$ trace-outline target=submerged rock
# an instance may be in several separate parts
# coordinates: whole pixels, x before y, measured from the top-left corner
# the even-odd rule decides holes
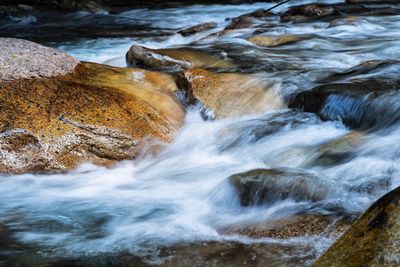
[[[365,141],[363,139],[364,135],[362,132],[354,131],[327,143],[319,146],[316,152],[317,156],[309,165],[316,165],[327,166],[336,164],[341,163],[352,158],[357,150]]]
[[[91,63],[79,63],[71,73],[49,77],[25,79],[5,80],[0,82],[0,97],[2,101],[0,105],[0,172],[11,173],[65,171],[75,167],[79,164],[85,162],[107,165],[119,160],[135,158],[146,144],[145,140],[151,138],[163,141],[170,141],[183,122],[184,112],[178,101],[171,93],[176,87],[173,79],[170,75],[126,68],[119,68]],[[31,43],[26,41],[26,50],[20,50],[21,54],[31,51]],[[38,68],[37,72],[30,76],[39,76],[43,69]],[[29,62],[37,59],[26,57]],[[47,65],[39,65],[45,69]],[[8,53],[3,50],[1,54]]]
[[[191,69],[179,73],[176,79],[179,88],[185,91],[187,100],[189,104],[195,104],[199,102],[205,107],[212,111],[216,118],[233,117],[237,117],[248,114],[253,114],[262,113],[268,110],[284,107],[283,102],[279,96],[273,91],[273,82],[263,79],[256,75],[231,73],[213,73],[209,71],[201,69]]]
[[[267,243],[258,243],[248,244],[237,242],[227,242],[206,242],[191,244],[177,246],[163,250],[160,255],[167,259],[161,264],[166,267],[191,266],[195,267],[214,266],[266,266],[298,266],[304,264],[304,262],[309,261],[316,257],[317,252],[313,245],[305,242],[294,244],[288,244],[275,242]]]
[[[400,186],[375,202],[353,225],[327,252],[315,262],[313,266],[399,266],[400,262],[400,246],[399,242],[400,238]]]
[[[298,237],[316,235],[322,235],[327,236],[332,235],[336,235],[343,232],[348,229],[350,225],[350,221],[343,218],[339,219],[333,217],[310,213],[306,213],[304,214],[299,214],[291,216],[287,218],[277,219],[264,222],[243,224],[226,227],[220,230],[220,233],[228,235],[236,234],[246,236],[253,238],[280,238],[285,239],[294,237]]]
[[[323,200],[330,196],[337,194],[335,184],[312,173],[296,169],[257,169],[233,175],[228,178],[230,182],[238,193],[241,205],[246,206],[252,205],[269,204],[281,200],[290,198],[299,201],[312,201],[314,202]]]
[[[343,79],[349,78],[353,78],[358,75],[368,74],[369,73],[380,70],[383,68],[392,66],[396,64],[399,64],[400,62],[399,60],[371,60],[360,63],[360,64],[345,70],[328,76],[318,81],[322,83],[331,82]]]
[[[195,34],[201,32],[210,30],[217,27],[217,24],[213,22],[208,22],[210,23],[204,23],[193,26],[179,31],[177,32],[183,36],[187,36]]]
[[[283,130],[291,130],[303,126],[321,123],[321,120],[315,114],[311,113],[294,111],[295,110],[284,110],[282,111],[278,111],[270,114],[264,115],[254,119],[250,119],[237,122],[222,129],[219,134],[221,142],[220,145],[220,149],[224,150],[232,148],[239,144],[252,143],[269,136],[277,133]]]
[[[151,49],[141,46],[133,45],[126,54],[126,60],[128,65],[133,66],[147,67],[153,69],[162,69],[172,71],[178,71],[183,69],[198,68],[229,68],[234,66],[233,61],[218,58],[210,54],[192,49],[181,48],[163,49]]]
[[[323,119],[328,120],[341,120],[347,125],[355,129],[366,129],[380,127],[389,126],[395,123],[400,119],[398,111],[400,107],[399,103],[400,97],[399,91],[400,85],[400,81],[370,80],[364,80],[359,82],[347,83],[335,83],[322,85],[314,88],[308,91],[304,91],[297,94],[289,101],[289,107],[296,108],[309,112],[314,112]]]
[[[288,44],[300,41],[301,39],[300,37],[292,35],[282,35],[280,36],[253,36],[247,39],[249,41],[259,46],[268,47],[280,46],[281,45]]]

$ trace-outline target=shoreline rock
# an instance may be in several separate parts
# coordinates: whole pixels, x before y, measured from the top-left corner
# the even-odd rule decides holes
[[[376,201],[352,226],[347,232],[313,264],[314,267],[327,266],[347,266],[351,267],[360,266],[398,266],[400,263],[400,247],[399,243],[400,237],[400,186],[385,195]]]
[[[171,75],[128,68],[120,68],[92,63],[81,62],[74,67],[74,71],[66,74],[48,77],[35,77],[36,73],[29,73],[31,78],[23,78],[0,82],[0,96],[2,100],[0,107],[0,173],[10,173],[67,171],[84,162],[90,162],[101,165],[109,166],[118,161],[126,159],[132,159],[141,153],[143,148],[156,149],[158,141],[169,142],[183,123],[185,111],[175,96],[176,86]],[[38,46],[24,40],[27,48]],[[37,72],[42,73],[46,66],[42,70],[39,60]],[[28,63],[35,61],[36,57],[28,57]],[[3,49],[0,54],[8,54]]]

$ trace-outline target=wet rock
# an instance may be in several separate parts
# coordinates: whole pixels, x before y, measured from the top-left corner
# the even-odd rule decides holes
[[[360,63],[360,64],[345,70],[344,71],[333,74],[318,81],[318,82],[322,83],[331,82],[348,78],[353,78],[358,75],[361,75],[370,73],[376,71],[378,71],[386,67],[389,67],[400,63],[400,61],[396,60],[370,60]]]
[[[330,196],[337,194],[335,184],[310,172],[306,172],[298,169],[256,169],[250,171],[233,175],[228,178],[230,182],[238,193],[241,205],[245,206],[254,205],[269,204],[281,200],[290,198],[299,201],[320,201]]]
[[[210,23],[204,23],[193,26],[183,30],[177,32],[183,36],[187,36],[195,34],[200,32],[207,31],[213,29],[217,27],[217,24],[213,22],[208,22]]]
[[[348,229],[351,223],[348,219],[340,218],[340,219],[322,215],[309,213],[299,214],[285,218],[263,222],[234,225],[220,230],[220,233],[227,235],[231,235],[233,234],[247,236],[253,238],[278,238],[285,239],[294,237],[298,237],[316,235],[322,235],[327,236],[332,235],[336,235],[343,232]]]
[[[312,19],[321,18],[333,15],[337,12],[335,8],[334,7],[330,5],[318,4],[305,4],[307,5],[296,6],[291,8],[283,14],[281,16],[281,21],[284,22],[290,21],[299,22],[304,22]]]
[[[198,68],[228,68],[234,66],[233,62],[229,60],[221,59],[207,53],[191,49],[182,48],[172,49],[151,49],[137,45],[133,45],[126,54],[126,60],[128,65],[135,66],[145,67],[153,69],[161,69],[173,71],[178,71],[183,69]]]
[[[317,157],[309,164],[313,165],[328,166],[338,164],[350,159],[354,156],[357,149],[365,142],[363,139],[364,135],[362,132],[354,131],[334,140],[328,143],[322,145],[316,150]]]
[[[50,77],[8,80],[0,82],[0,142],[0,173],[47,172],[69,170],[84,162],[91,162],[107,166],[119,160],[135,158],[150,138],[167,142],[173,138],[175,132],[183,122],[184,112],[179,102],[171,93],[177,89],[173,78],[167,74],[155,73],[134,69],[113,67],[91,63],[79,63],[71,73]],[[32,77],[39,76],[34,71]],[[29,48],[30,42],[25,43]],[[33,62],[36,58],[30,58]],[[42,69],[37,70],[40,74]]]
[[[44,77],[48,77],[65,74],[73,71],[78,63],[78,61],[72,57],[55,49],[42,46],[38,44],[24,40],[11,38],[0,38],[0,64],[1,68],[0,77],[0,81],[5,81],[24,78]]]
[[[362,193],[372,195],[383,192],[387,192],[390,188],[392,184],[392,179],[391,175],[379,175],[381,176],[377,176],[367,177],[370,179],[367,181],[362,181],[357,183],[357,182],[349,186],[349,191],[354,192]]]
[[[298,108],[307,112],[313,112],[317,114],[324,120],[340,120],[349,127],[356,129],[366,129],[382,127],[386,127],[395,123],[399,120],[398,109],[400,108],[398,100],[400,96],[398,90],[400,87],[400,81],[396,81],[372,80],[364,80],[351,83],[335,83],[322,85],[314,88],[308,91],[304,91],[297,94],[289,101],[289,107],[294,108]]]
[[[201,69],[186,70],[178,74],[176,80],[179,88],[185,91],[187,102],[192,105],[200,102],[203,106],[212,111],[216,118],[231,117],[237,117],[248,114],[255,114],[264,112],[271,109],[283,107],[282,99],[273,91],[273,82],[261,78],[260,76],[248,74],[224,73],[213,73],[209,71]]]
[[[300,112],[292,110],[276,111],[275,113],[264,115],[258,118],[245,120],[240,122],[237,122],[222,129],[219,134],[221,142],[220,150],[226,150],[232,148],[240,144],[251,143],[256,142],[261,139],[277,133],[282,130],[291,130],[303,126],[313,124],[321,123],[321,121],[314,113]]]
[[[268,47],[273,47],[282,45],[289,44],[300,41],[301,39],[300,37],[292,35],[283,35],[281,36],[253,36],[247,39],[249,41],[259,46]]]
[[[253,25],[257,20],[258,19],[267,18],[272,17],[277,15],[267,10],[261,9],[260,9],[253,12],[242,15],[238,17],[232,19],[231,23],[224,29],[226,30],[230,30],[247,28]]]
[[[304,243],[300,244],[294,244],[290,245],[276,242],[268,243],[261,243],[245,244],[238,242],[209,242],[205,243],[189,244],[166,249],[161,252],[161,255],[167,259],[163,262],[163,266],[191,266],[195,267],[212,266],[264,266],[295,266],[304,265],[305,262],[311,260],[316,257],[317,252],[311,244]]]
[[[400,186],[381,198],[374,203],[353,225],[329,250],[312,265],[314,266],[398,266],[400,263],[400,247],[399,243],[400,237]]]
[[[358,3],[352,2],[354,3],[346,2],[348,3],[328,4],[314,4],[316,3],[302,5],[293,7],[281,15],[281,21],[284,22],[292,21],[293,22],[307,22],[317,20],[321,20],[328,21],[339,18],[344,16],[353,15],[365,15],[369,16],[373,15],[377,16],[378,15],[394,15],[399,14],[399,10],[390,6],[372,5],[365,6]]]

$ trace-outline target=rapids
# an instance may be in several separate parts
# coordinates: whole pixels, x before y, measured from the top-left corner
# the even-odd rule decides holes
[[[256,138],[252,130],[275,115],[290,122],[287,108],[269,111],[265,114],[233,119],[203,120],[199,111],[201,106],[188,110],[184,125],[172,143],[163,145],[164,149],[156,157],[146,154],[134,161],[121,162],[111,169],[85,164],[71,173],[47,175],[31,174],[0,176],[0,225],[7,225],[14,237],[27,247],[0,252],[0,263],[24,254],[38,253],[45,257],[76,257],[128,252],[144,259],[148,263],[161,263],[163,259],[158,248],[207,241],[238,241],[246,244],[284,242],[293,244],[302,243],[312,247],[314,259],[332,244],[338,236],[309,236],[283,240],[273,238],[253,239],[245,236],[223,234],[218,230],[232,225],[261,222],[286,217],[304,211],[317,211],[323,214],[357,216],[379,197],[400,184],[400,126],[396,125],[377,131],[362,133],[362,142],[347,159],[337,164],[315,164],[318,148],[353,132],[339,121],[322,121],[312,114],[295,127],[286,126]],[[56,40],[47,43],[67,52],[81,60],[121,66],[125,66],[125,53],[133,43],[152,48],[191,47],[210,52],[217,51],[237,61],[241,72],[259,73],[276,81],[278,93],[286,100],[292,93],[311,88],[329,74],[345,70],[367,60],[400,59],[400,16],[374,17],[365,16],[358,20],[345,23],[316,22],[280,25],[270,29],[269,35],[300,34],[305,38],[301,42],[281,47],[262,49],[241,38],[234,31],[217,40],[205,37],[224,28],[228,23],[227,19],[262,8],[271,7],[270,3],[235,5],[197,5],[177,8],[132,10],[117,14],[81,12],[67,15],[69,24],[101,20],[123,25],[140,23],[158,33],[151,36],[79,38],[70,41]],[[317,203],[288,199],[271,204],[252,207],[241,207],[237,194],[226,178],[233,174],[257,168],[276,168],[302,168],[317,174],[337,189],[337,193]],[[189,27],[202,22],[218,22],[218,28],[186,37],[176,34],[176,30]],[[16,18],[0,27],[3,31],[31,25],[39,32],[44,30],[34,17]],[[359,75],[358,78],[374,76],[395,77],[399,72],[397,65],[373,73]],[[353,189],[376,183],[377,179],[383,179],[388,186],[376,187],[373,191]],[[279,7],[274,11],[286,10],[290,5],[316,1],[294,1]],[[391,105],[391,101],[381,97],[379,105]],[[63,25],[61,19],[52,22]],[[244,35],[248,29],[238,31]],[[336,1],[318,1],[331,3]]]

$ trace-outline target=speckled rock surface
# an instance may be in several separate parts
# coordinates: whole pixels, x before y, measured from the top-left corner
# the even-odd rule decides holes
[[[50,77],[69,73],[73,71],[78,63],[78,60],[67,54],[52,48],[46,47],[23,39],[7,38],[0,38],[0,81],[6,81],[25,78]]]
[[[400,186],[375,202],[352,226],[324,255],[315,262],[313,266],[347,266],[351,267],[366,266],[400,266]]]
[[[74,72],[59,76],[28,79],[18,79],[10,81],[0,81],[0,173],[20,173],[33,172],[50,173],[70,170],[82,163],[89,162],[100,165],[109,166],[118,161],[126,159],[133,159],[144,150],[152,153],[159,149],[159,141],[168,142],[173,138],[175,132],[183,123],[184,111],[179,102],[171,92],[175,90],[174,78],[166,74],[134,69],[113,67],[91,63],[78,63]]]

